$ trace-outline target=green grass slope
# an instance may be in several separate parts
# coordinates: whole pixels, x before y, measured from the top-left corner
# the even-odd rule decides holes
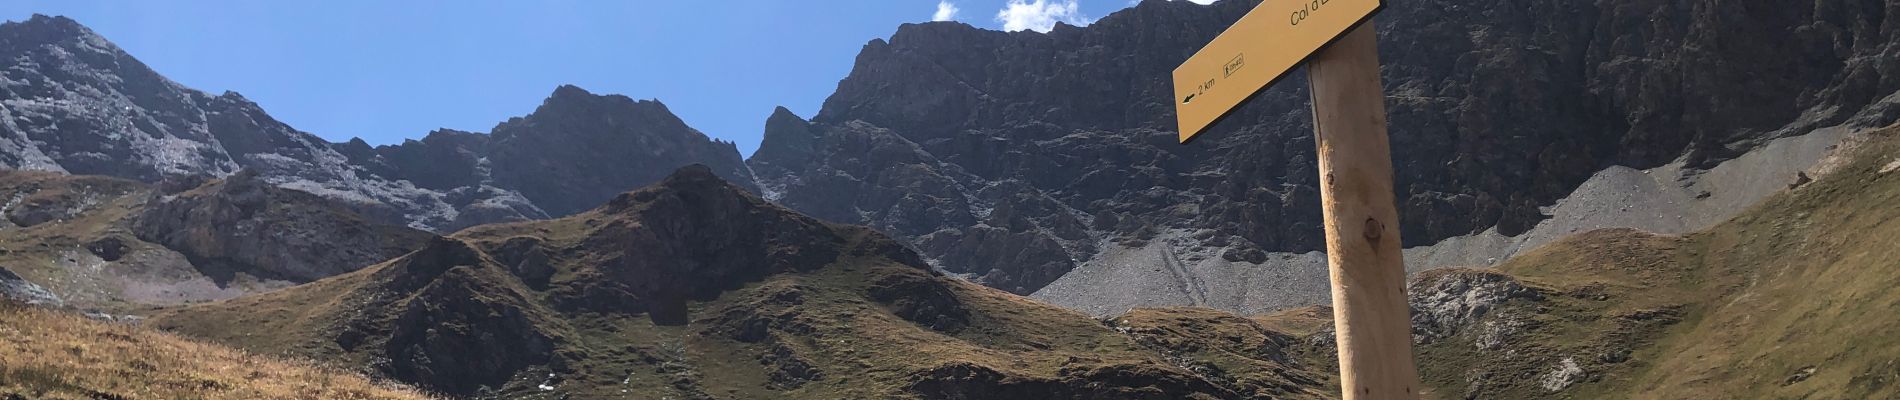
[[[1438,280],[1457,274],[1505,274],[1538,295],[1501,300],[1445,337],[1426,341],[1417,348],[1423,378],[1438,398],[1900,398],[1900,307],[1900,193],[1900,128],[1873,132],[1859,149],[1829,175],[1772,197],[1731,220],[1702,232],[1679,236],[1658,235],[1627,229],[1593,231],[1564,239],[1505,262],[1494,271],[1452,270],[1423,273],[1414,282]]]
[[[90,320],[74,314],[23,306],[0,300],[0,399],[283,399],[388,400],[432,398],[412,390],[374,382],[360,375],[308,363],[250,354],[222,346],[189,340],[151,330]]]
[[[1692,294],[1701,296],[1697,309],[1658,346],[1658,362],[1629,381],[1632,394],[1661,398],[1707,393],[1786,398],[1900,398],[1900,309],[1900,129],[1879,131],[1851,162],[1819,180],[1770,199],[1732,221],[1686,238],[1686,244],[1674,254],[1697,272],[1690,283],[1699,284]]]

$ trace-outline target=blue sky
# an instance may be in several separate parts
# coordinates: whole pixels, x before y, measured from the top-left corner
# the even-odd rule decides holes
[[[734,142],[748,156],[756,146],[766,117],[779,104],[809,118],[849,71],[859,47],[873,38],[887,38],[901,23],[929,21],[955,8],[954,19],[987,29],[1038,29],[1059,20],[1080,24],[1129,6],[1129,0],[941,0],[681,1],[179,1],[8,0],[0,3],[0,19],[22,20],[34,13],[69,16],[97,31],[162,74],[189,87],[213,93],[237,90],[285,123],[336,142],[359,136],[373,144],[393,144],[441,128],[486,132],[501,120],[530,113],[558,84],[574,84],[594,92],[659,99],[691,125],[712,136]]]

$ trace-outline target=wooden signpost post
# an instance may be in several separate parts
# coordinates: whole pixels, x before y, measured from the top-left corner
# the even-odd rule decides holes
[[[1304,62],[1308,68],[1321,191],[1343,397],[1347,399],[1408,399],[1418,397],[1418,380],[1411,351],[1410,321],[1393,188],[1393,178],[1376,41],[1371,16],[1383,8],[1383,0],[1266,0],[1173,71],[1181,143],[1186,142]]]

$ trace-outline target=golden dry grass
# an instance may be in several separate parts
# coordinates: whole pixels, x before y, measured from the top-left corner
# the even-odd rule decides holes
[[[306,362],[289,361],[251,354],[217,345],[202,343],[147,329],[94,321],[75,315],[0,302],[0,398],[69,399],[421,399],[430,398],[413,390],[374,382],[360,375]]]

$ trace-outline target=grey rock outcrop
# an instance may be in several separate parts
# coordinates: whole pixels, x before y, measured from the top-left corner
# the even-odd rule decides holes
[[[1407,288],[1411,313],[1414,341],[1421,344],[1434,342],[1456,335],[1462,330],[1477,327],[1482,318],[1506,302],[1514,300],[1539,300],[1542,296],[1535,291],[1525,287],[1508,275],[1494,271],[1458,268],[1448,268],[1422,272],[1411,279]]]
[[[247,169],[180,194],[154,199],[132,225],[139,239],[165,246],[188,256],[196,267],[222,283],[237,272],[296,282],[307,282],[355,270],[418,249],[433,235],[426,232],[366,219],[334,201],[311,194],[272,186]]]
[[[25,279],[4,268],[0,268],[0,299],[15,301],[29,305],[56,307],[64,305],[59,297],[44,288]]]

